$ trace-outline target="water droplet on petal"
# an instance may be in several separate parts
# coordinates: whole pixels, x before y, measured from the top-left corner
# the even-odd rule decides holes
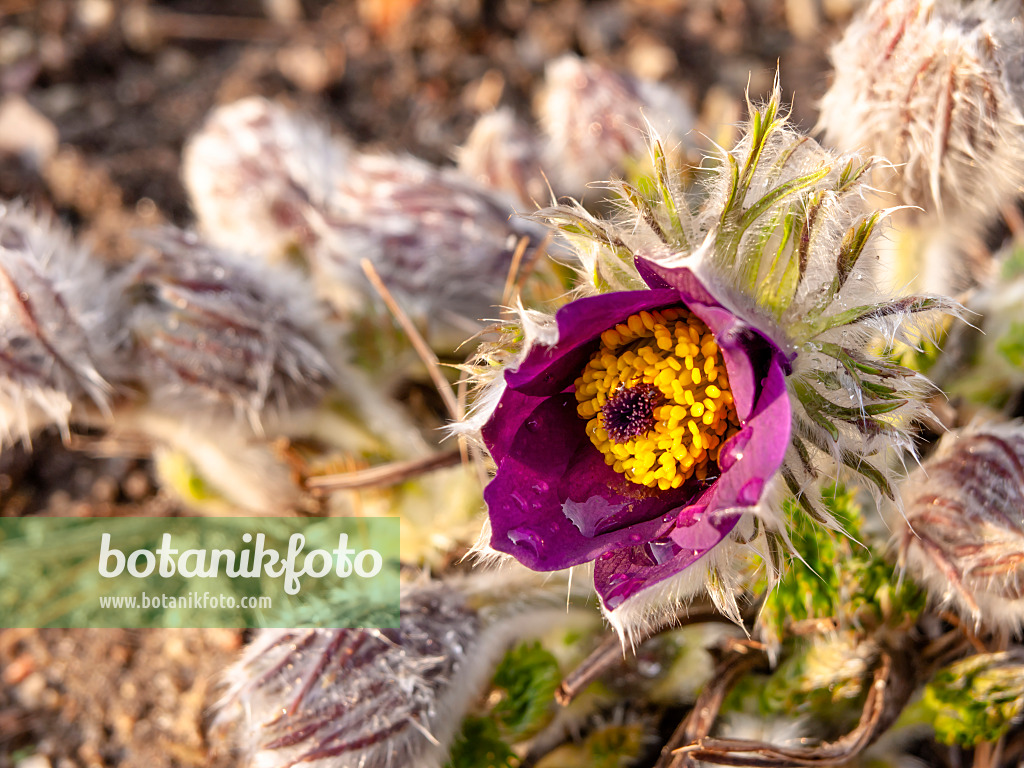
[[[540,420],[536,418],[530,418],[525,422],[525,426],[528,431],[535,432],[539,430],[540,426]]]
[[[526,548],[535,556],[538,554],[542,541],[539,535],[534,531],[525,527],[520,527],[508,531],[507,538],[516,546],[520,546]]]
[[[752,437],[753,431],[750,427],[745,427],[738,433],[728,441],[726,445],[721,452],[719,459],[719,466],[724,471],[729,470],[735,463],[743,458],[743,450]]]
[[[547,492],[549,488],[548,482],[543,481],[539,481],[532,486],[532,490],[539,495]]]
[[[752,478],[747,483],[742,486],[737,495],[737,500],[740,504],[747,505],[756,504],[759,499],[764,486],[764,480],[761,478]]]

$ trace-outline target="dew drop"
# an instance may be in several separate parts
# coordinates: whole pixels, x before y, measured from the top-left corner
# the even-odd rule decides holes
[[[525,424],[526,429],[531,432],[535,432],[539,430],[540,426],[540,421],[536,418],[531,418],[526,421]]]
[[[737,495],[737,500],[740,504],[747,505],[755,504],[760,499],[764,484],[763,478],[752,478],[747,483],[742,486]]]
[[[540,536],[534,531],[525,527],[520,527],[509,530],[507,537],[513,545],[523,547],[531,551],[532,555],[537,555],[542,542]]]
[[[743,458],[743,450],[752,437],[752,429],[745,427],[730,440],[721,452],[719,459],[719,466],[724,471],[729,470],[735,463]]]
[[[546,493],[549,489],[548,483],[544,481],[539,481],[532,486],[532,490],[539,495]]]

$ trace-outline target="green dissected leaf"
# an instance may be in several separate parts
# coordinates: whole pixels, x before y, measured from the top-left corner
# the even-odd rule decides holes
[[[517,768],[519,761],[509,746],[502,738],[497,725],[492,719],[479,717],[468,717],[463,721],[462,730],[456,738],[449,753],[449,760],[445,768]]]
[[[908,581],[899,582],[892,567],[874,550],[857,543],[861,537],[862,511],[853,493],[839,485],[823,491],[821,503],[848,535],[827,528],[810,518],[793,498],[784,502],[791,541],[802,560],[794,560],[781,583],[766,599],[760,620],[778,636],[783,636],[787,623],[812,619],[832,619],[845,626],[912,621],[924,606],[925,595]]]
[[[660,140],[654,142],[652,150],[655,172],[655,184],[659,193],[669,219],[670,235],[673,239],[676,246],[688,250],[690,246],[684,230],[672,191],[666,156]]]
[[[809,338],[813,338],[820,334],[832,329],[898,314],[910,314],[935,310],[949,309],[950,300],[934,297],[910,296],[892,301],[855,307],[840,313],[802,324],[804,326],[799,332]]]
[[[885,476],[879,469],[868,462],[865,457],[859,456],[847,450],[840,450],[839,457],[841,463],[871,481],[886,496],[891,499],[895,499],[895,494],[890,484]],[[803,419],[793,418],[794,430],[797,437],[809,443],[819,450],[827,454],[831,454],[833,446],[829,446],[820,437]]]
[[[546,725],[552,715],[555,693],[562,679],[557,659],[538,642],[520,644],[508,652],[497,668],[493,681],[493,686],[505,695],[491,713],[503,730],[514,740],[531,735]]]
[[[856,265],[876,226],[881,214],[877,212],[846,232],[836,259],[836,274],[832,283],[818,301],[815,307],[810,313],[810,317],[815,317],[830,306],[836,296],[842,289]]]
[[[776,317],[780,317],[791,302],[799,284],[800,275],[798,259],[795,259],[794,234],[801,221],[800,213],[791,208],[786,214],[781,224],[780,241],[772,264],[763,282],[758,295],[758,303],[771,308]]]
[[[616,186],[622,196],[629,202],[638,213],[643,221],[647,224],[663,243],[669,245],[673,244],[673,240],[669,238],[658,221],[655,210],[649,199],[634,186],[626,182],[622,182]]]
[[[995,742],[1008,731],[1015,720],[1019,721],[1024,713],[1024,658],[1019,654],[1004,652],[975,656],[955,663],[939,671],[925,688],[922,705],[929,714],[938,739],[944,743],[974,746],[984,742]]]

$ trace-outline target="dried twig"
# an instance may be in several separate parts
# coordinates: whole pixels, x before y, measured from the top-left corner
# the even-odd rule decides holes
[[[398,303],[385,285],[369,259],[361,259],[361,266],[368,279],[409,338],[415,350],[427,368],[428,372],[452,419],[460,418],[458,401],[451,385],[441,372],[438,359],[411,320]]]
[[[307,488],[317,494],[343,490],[351,490],[372,487],[382,487],[396,484],[417,476],[434,470],[459,464],[462,460],[459,450],[435,454],[424,458],[384,464],[357,471],[311,477],[306,482]]]
[[[691,750],[704,741],[710,732],[725,698],[741,677],[763,662],[766,658],[761,644],[746,640],[728,639],[722,658],[717,665],[712,678],[701,692],[689,714],[662,749],[660,758],[655,768],[688,768],[693,765],[696,758]]]

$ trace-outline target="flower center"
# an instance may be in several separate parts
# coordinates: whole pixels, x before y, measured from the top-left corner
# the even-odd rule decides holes
[[[600,348],[594,353],[575,384],[579,415],[588,421],[585,429],[592,443],[601,451],[607,464],[633,482],[663,490],[679,487],[692,476],[705,480],[709,462],[717,461],[722,444],[740,429],[725,368],[713,335],[705,324],[684,307],[637,313],[602,334]]]

